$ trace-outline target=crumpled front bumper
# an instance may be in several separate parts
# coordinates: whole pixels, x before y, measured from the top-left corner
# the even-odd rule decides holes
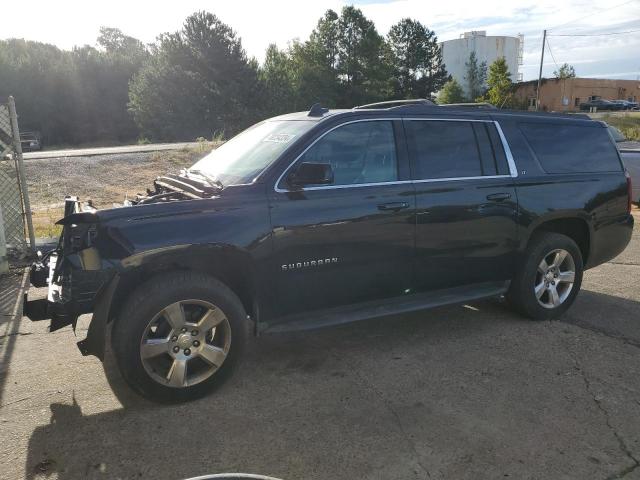
[[[48,287],[47,297],[29,301],[28,294],[24,295],[24,315],[34,321],[51,320],[50,331],[54,331],[71,324],[75,332],[77,319],[81,314],[93,313],[93,317],[85,340],[78,342],[78,346],[84,355],[92,354],[104,359],[104,340],[111,302],[119,281],[119,277],[112,263],[102,261],[100,253],[95,244],[96,225],[95,209],[82,207],[77,197],[69,196],[65,198],[64,218],[56,223],[63,225],[63,230],[57,247],[45,255],[32,265],[30,275],[30,284],[37,288]]]
[[[103,360],[104,356],[104,341],[112,298],[119,281],[119,277],[115,272],[102,270],[90,271],[75,269],[68,271],[62,276],[54,274],[58,260],[58,253],[52,253],[46,264],[37,261],[31,266],[30,279],[31,285],[38,287],[48,286],[47,297],[29,300],[28,293],[24,293],[23,306],[23,314],[33,321],[39,321],[50,320],[50,333],[71,324],[75,330],[77,320],[80,315],[93,312],[93,317],[85,339],[76,343],[83,355],[94,355]]]
[[[37,288],[48,286],[47,297],[29,301],[28,298],[28,293],[24,293],[23,308],[23,314],[33,321],[51,320],[50,331],[53,332],[67,325],[71,325],[75,328],[75,323],[79,314],[76,307],[75,302],[64,301],[62,295],[62,284],[53,282],[58,260],[58,252],[54,251],[49,255],[45,261],[38,261],[33,263],[30,269],[30,284]]]

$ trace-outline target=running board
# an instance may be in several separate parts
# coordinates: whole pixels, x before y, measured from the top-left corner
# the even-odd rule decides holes
[[[351,305],[280,317],[274,325],[263,324],[260,333],[276,333],[309,330],[359,321],[368,319],[417,311],[447,305],[457,304],[475,300],[503,295],[507,291],[509,284],[508,282],[489,282],[446,289],[388,299],[377,300]]]

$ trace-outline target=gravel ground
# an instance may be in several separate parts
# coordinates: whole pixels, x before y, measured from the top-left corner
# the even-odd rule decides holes
[[[69,195],[77,195],[83,200],[92,199],[98,208],[108,208],[114,204],[122,204],[125,196],[132,197],[150,187],[157,176],[171,172],[176,173],[182,168],[188,167],[211,150],[211,145],[205,144],[200,147],[171,151],[75,157],[65,157],[25,160],[25,170],[33,215],[36,237],[49,237],[58,235],[58,228],[53,225],[62,215],[64,196]]]
[[[2,479],[176,479],[209,473],[236,471],[268,474],[285,479],[609,479],[640,479],[640,232],[637,228],[629,248],[618,258],[587,272],[575,305],[560,322],[532,322],[521,319],[498,301],[483,301],[305,333],[265,336],[254,341],[244,362],[230,381],[210,397],[184,405],[158,406],[139,399],[125,387],[109,361],[105,369],[95,357],[82,357],[75,347],[76,338],[68,327],[50,335],[45,325],[12,315],[22,276],[3,278],[0,328],[0,470]],[[86,334],[87,318],[81,318],[77,336]]]

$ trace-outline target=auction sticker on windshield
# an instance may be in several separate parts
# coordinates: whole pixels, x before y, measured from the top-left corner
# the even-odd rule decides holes
[[[276,134],[272,134],[266,137],[263,141],[266,142],[282,143],[283,144],[287,143],[296,136],[293,134],[282,133],[278,133]]]

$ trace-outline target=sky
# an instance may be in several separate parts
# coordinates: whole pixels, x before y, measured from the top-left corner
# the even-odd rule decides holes
[[[100,26],[115,27],[147,43],[153,42],[159,33],[179,30],[185,17],[199,9],[213,12],[237,32],[247,53],[261,61],[269,42],[284,48],[293,39],[305,40],[322,14],[329,8],[337,11],[347,4],[355,4],[373,21],[381,34],[386,34],[390,26],[406,16],[417,19],[435,32],[440,41],[458,38],[465,31],[486,30],[488,35],[524,35],[524,60],[521,70],[524,80],[537,79],[543,30],[547,28],[549,35],[543,70],[543,76],[551,76],[557,66],[565,62],[572,64],[580,77],[640,79],[640,0],[510,0],[459,0],[452,2],[425,0],[365,0],[353,1],[331,0],[272,0],[266,1],[222,0],[111,0],[107,1],[87,0],[30,0],[26,11],[24,1],[4,2],[2,9],[4,19],[14,18],[19,20],[2,22],[0,38],[22,38],[56,44],[59,48],[70,49],[75,45],[94,44]],[[560,36],[594,34],[608,34],[599,36]],[[608,35],[612,33],[633,31],[632,33]]]

